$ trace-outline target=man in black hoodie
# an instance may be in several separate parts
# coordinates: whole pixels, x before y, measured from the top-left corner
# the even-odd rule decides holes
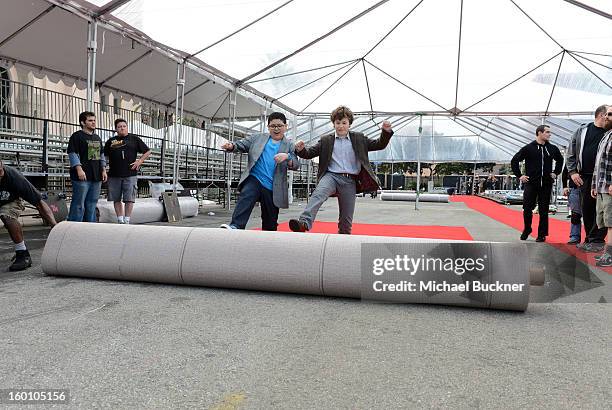
[[[520,240],[526,240],[531,232],[533,210],[537,202],[540,217],[536,242],[544,242],[548,232],[548,215],[552,186],[557,177],[562,170],[563,158],[558,148],[550,143],[550,127],[546,125],[541,125],[536,128],[536,140],[524,146],[511,160],[512,169],[517,178],[524,184],[523,203],[524,229],[521,235]],[[522,174],[518,163],[525,160],[525,175]],[[552,163],[554,159],[555,167],[553,172]]]

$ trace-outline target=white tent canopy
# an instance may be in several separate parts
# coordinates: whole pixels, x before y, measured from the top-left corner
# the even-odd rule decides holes
[[[517,0],[457,0],[442,2],[431,0],[356,0],[349,2],[286,0],[241,2],[239,6],[234,2],[182,0],[171,2],[134,0],[115,12],[117,17],[140,24],[151,36],[196,55],[210,64],[273,97],[301,114],[325,113],[342,102],[357,112],[394,113],[439,112],[451,115],[468,112],[480,114],[517,113],[588,113],[612,97],[612,5],[611,1]]]
[[[97,86],[170,106],[176,101],[178,62],[186,65],[184,110],[209,118],[232,118],[230,91],[237,90],[237,118],[259,118],[263,113],[280,109],[299,118],[297,136],[315,137],[330,126],[326,117],[333,108],[344,103],[363,116],[353,127],[374,136],[378,131],[375,124],[390,118],[398,131],[391,148],[375,155],[377,160],[399,161],[415,159],[415,118],[422,119],[421,161],[474,160],[505,161],[522,145],[533,139],[533,129],[543,122],[553,125],[554,143],[564,146],[578,124],[591,119],[594,108],[612,99],[612,3],[608,0],[540,0],[457,0],[442,2],[431,0],[354,0],[350,2],[291,0],[244,0],[239,3],[214,0],[97,0],[89,2],[82,0],[5,0],[0,15],[0,58],[83,84],[87,77],[86,42],[89,22],[95,21],[98,27],[95,82]],[[309,131],[310,123],[315,125],[314,136]]]
[[[4,0],[1,5],[0,22],[0,59],[23,65],[57,79],[62,78],[64,82],[77,81],[80,88],[84,88],[87,80],[87,45],[88,23],[100,9],[86,2],[72,1],[33,0],[26,2],[19,0]],[[95,79],[97,87],[173,107],[176,99],[177,64],[187,58],[187,54],[159,43],[114,17],[107,15],[96,18],[98,26]],[[190,58],[186,65],[184,110],[207,118],[227,118],[229,114],[229,91],[234,89],[235,79],[207,65],[197,58]],[[241,117],[260,117],[266,105],[265,99],[253,90],[243,88],[238,91],[236,116]]]

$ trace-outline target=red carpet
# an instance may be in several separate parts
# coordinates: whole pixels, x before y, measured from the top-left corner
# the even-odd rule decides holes
[[[519,233],[523,231],[523,216],[521,211],[510,209],[491,200],[475,196],[468,196],[461,195],[449,197],[452,202],[464,202],[468,207],[477,211],[489,217],[516,229]],[[549,220],[549,234],[546,243],[593,266],[596,262],[594,258],[597,254],[581,252],[573,245],[566,244],[569,238],[570,224],[569,220],[565,221],[550,217]],[[534,213],[532,225],[533,231],[531,235],[534,239],[537,235],[537,228],[539,220],[539,216]],[[607,272],[612,274],[612,268],[598,268]]]
[[[450,226],[395,225],[379,224],[369,224],[353,223],[352,234],[356,235],[379,236],[409,237],[414,238],[442,239],[465,240],[471,240],[473,239],[469,233],[464,227]],[[325,222],[315,221],[313,228],[310,232],[317,233],[338,233],[338,228],[337,223],[333,222]],[[286,232],[290,231],[287,221],[278,225],[278,230]]]

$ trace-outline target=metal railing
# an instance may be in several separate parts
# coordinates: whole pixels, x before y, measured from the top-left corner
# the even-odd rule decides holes
[[[82,128],[77,124],[47,119],[41,119],[14,114],[0,113],[0,140],[0,158],[8,165],[16,167],[28,177],[42,177],[36,184],[39,188],[65,191],[69,185],[69,164],[66,149],[70,135]],[[229,154],[222,150],[192,143],[196,138],[182,138],[187,141],[177,145],[171,138],[172,130],[167,128],[162,137],[132,133],[142,139],[153,152],[139,170],[139,180],[146,180],[171,182],[174,165],[175,148],[177,152],[179,182],[184,186],[197,188],[213,187],[218,188],[227,186],[229,170],[229,155],[235,155],[232,164],[232,180],[228,182],[232,188],[236,188],[239,178],[247,163],[247,154]],[[308,180],[308,165],[303,163],[301,169],[294,172],[294,184],[306,184]],[[114,135],[114,130],[99,128],[95,132],[105,141]],[[311,181],[316,181],[316,167],[312,167]],[[15,130],[4,125],[20,125]],[[183,127],[183,131],[190,132],[189,127]]]
[[[80,97],[5,79],[0,79],[0,90],[2,90],[2,97],[0,101],[0,112],[14,114],[27,118],[55,120],[61,123],[77,121],[79,113],[87,110],[87,100]],[[106,129],[113,129],[115,118],[123,118],[130,124],[134,133],[142,135],[149,135],[172,124],[173,111],[172,107],[146,101],[134,103],[130,102],[136,109],[131,110],[121,107],[122,99],[113,99],[118,105],[109,104],[109,95],[97,95],[93,111],[96,115],[98,127]],[[203,124],[204,118],[196,116],[184,117],[182,122],[187,125],[196,126]],[[21,120],[14,123],[0,123],[1,128],[20,129],[24,127],[33,127]],[[204,146],[203,141],[197,142]],[[78,89],[74,86],[75,94]],[[41,133],[42,129],[36,130]]]
[[[152,155],[145,161],[139,173],[139,179],[170,181],[173,174],[175,149],[177,152],[179,181],[183,184],[221,187],[228,184],[235,189],[248,157],[242,154],[228,154],[214,147],[220,146],[224,139],[211,131],[216,125],[209,126],[209,130],[202,129],[203,118],[184,118],[181,125],[173,124],[172,107],[146,102],[137,104],[138,110],[131,110],[107,104],[103,101],[94,103],[98,134],[103,142],[114,135],[114,119],[123,117],[128,123],[131,133],[140,137],[152,151]],[[65,190],[69,184],[69,166],[66,149],[70,135],[79,130],[78,117],[81,112],[86,111],[86,99],[10,80],[0,79],[0,157],[5,163],[15,166],[30,178],[38,178],[36,186],[47,189]],[[305,163],[299,171],[294,172],[294,183],[301,189],[300,185],[316,181],[316,166],[311,167],[311,178],[307,179],[308,167]],[[181,133],[181,144],[176,144],[175,131]],[[227,182],[230,162],[232,166],[232,180]],[[233,161],[229,161],[229,155],[235,155]]]

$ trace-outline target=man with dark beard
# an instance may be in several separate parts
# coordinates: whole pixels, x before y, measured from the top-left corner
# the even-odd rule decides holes
[[[605,228],[598,228],[596,221],[596,199],[590,195],[598,147],[607,129],[612,128],[612,117],[607,117],[611,107],[607,105],[601,105],[595,110],[594,121],[590,123],[581,125],[572,137],[566,155],[566,165],[571,179],[581,190],[581,203],[583,222],[585,230],[585,240],[583,244],[578,244],[577,248],[586,252],[601,252],[604,248],[604,240],[607,232]]]

